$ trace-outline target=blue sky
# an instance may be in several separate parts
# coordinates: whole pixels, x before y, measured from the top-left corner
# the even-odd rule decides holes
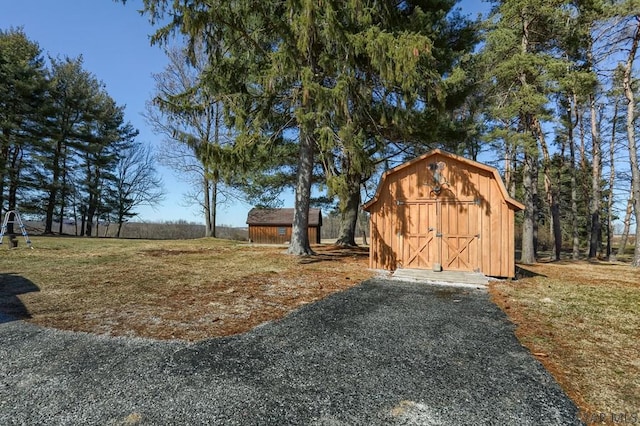
[[[84,68],[105,83],[107,92],[120,105],[126,105],[126,120],[131,122],[140,131],[139,140],[154,146],[159,142],[159,136],[154,135],[142,116],[146,101],[151,98],[154,90],[153,73],[161,72],[167,62],[161,48],[149,44],[149,35],[154,31],[145,17],[140,16],[137,10],[141,8],[141,0],[129,0],[126,5],[110,0],[0,0],[0,28],[6,30],[12,27],[22,27],[29,39],[38,43],[45,55],[75,57],[82,55],[84,59]],[[152,221],[184,220],[198,222],[204,222],[196,209],[183,206],[183,193],[189,190],[188,186],[175,177],[172,171],[158,167],[163,177],[166,194],[164,202],[154,209],[144,207],[139,209],[140,214],[137,220]],[[218,224],[244,226],[249,205],[238,204],[219,208]],[[487,4],[478,0],[465,0],[459,3],[463,13],[473,16],[488,9]],[[293,199],[288,196],[284,203],[291,204]]]

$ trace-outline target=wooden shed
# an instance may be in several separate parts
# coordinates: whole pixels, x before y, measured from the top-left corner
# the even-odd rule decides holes
[[[287,243],[291,240],[294,209],[292,208],[269,209],[265,208],[254,208],[249,211],[247,219],[249,240],[255,243],[274,244],[280,244]],[[309,208],[309,214],[308,235],[310,244],[320,244],[321,240],[321,233],[322,219],[321,210],[317,208]]]
[[[370,267],[374,269],[395,270],[399,268],[467,271],[480,272],[488,276],[511,277],[515,275],[514,213],[523,209],[523,205],[509,196],[497,170],[492,167],[449,153],[436,149],[413,160],[400,165],[384,173],[374,198],[364,205],[364,209],[370,213],[371,240],[370,257]]]

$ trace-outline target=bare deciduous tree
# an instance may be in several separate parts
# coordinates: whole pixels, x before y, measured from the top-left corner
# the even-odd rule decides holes
[[[216,214],[218,205],[227,201],[232,193],[223,184],[221,177],[221,164],[206,155],[207,147],[212,145],[219,146],[228,143],[229,139],[222,126],[222,114],[220,103],[199,85],[206,68],[206,54],[197,54],[195,63],[190,63],[183,49],[172,48],[166,51],[169,62],[164,72],[155,75],[156,93],[153,101],[147,104],[146,120],[153,126],[155,132],[164,136],[164,149],[160,150],[158,156],[159,160],[179,174],[181,179],[193,186],[184,196],[189,204],[197,203],[202,209],[205,221],[205,237],[216,237]]]
[[[111,211],[118,225],[116,237],[120,237],[122,226],[126,219],[136,215],[134,209],[141,205],[155,206],[163,200],[163,192],[162,182],[156,171],[154,160],[151,149],[146,145],[139,143],[134,143],[120,152],[115,174],[114,184],[111,189]]]

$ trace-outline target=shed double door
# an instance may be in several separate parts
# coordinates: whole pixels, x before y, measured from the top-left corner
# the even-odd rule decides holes
[[[426,201],[410,201],[400,202],[402,222],[399,237],[400,266],[404,268],[432,269],[435,264],[440,264],[443,270],[474,271],[480,271],[481,257],[479,240],[480,220],[480,208],[478,203],[453,200],[428,200]]]

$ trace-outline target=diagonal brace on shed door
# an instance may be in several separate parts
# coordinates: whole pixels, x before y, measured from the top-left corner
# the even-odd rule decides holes
[[[421,256],[426,247],[433,241],[433,235],[431,235],[416,251],[416,249],[413,245],[412,246],[409,238],[408,243],[408,244],[411,250],[415,250],[414,254],[409,258],[406,264],[409,265],[419,256],[424,262],[428,264],[429,262],[428,260]]]
[[[456,253],[447,260],[447,264],[442,266],[450,266],[457,258],[468,269],[473,269],[461,256],[463,251],[468,248],[471,243],[479,235],[452,235],[454,236],[445,237],[443,236],[442,240],[447,246],[447,247],[452,250]],[[454,246],[447,240],[453,238],[460,239],[464,238],[465,242],[460,247]]]

